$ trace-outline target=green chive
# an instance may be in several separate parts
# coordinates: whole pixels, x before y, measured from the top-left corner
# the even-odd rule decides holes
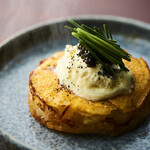
[[[131,61],[130,57],[131,55],[123,50],[117,42],[117,41],[113,39],[111,31],[107,28],[105,24],[103,24],[104,32],[99,28],[95,26],[94,25],[93,29],[83,24],[81,26],[77,23],[74,21],[70,19],[69,22],[76,28],[68,27],[70,26],[65,26],[65,28],[70,29],[68,30],[72,31],[72,35],[79,39],[79,43],[85,47],[98,62],[102,64],[102,65],[109,73],[113,74],[113,72],[111,69],[110,64],[108,64],[100,59],[98,56],[98,54],[102,55],[104,57],[110,62],[111,62],[111,65],[115,64],[119,65],[122,70],[127,71],[129,70],[125,67],[125,66],[122,60],[123,59],[128,60],[126,61]]]

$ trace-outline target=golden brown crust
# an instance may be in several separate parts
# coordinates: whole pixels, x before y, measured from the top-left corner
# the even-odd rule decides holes
[[[98,102],[88,101],[82,98],[77,96],[73,93],[64,87],[60,85],[56,75],[53,71],[57,64],[58,59],[65,53],[62,52],[58,52],[51,57],[46,59],[40,63],[38,67],[30,74],[29,81],[29,95],[28,99],[30,114],[41,123],[49,128],[56,130],[73,133],[92,133],[114,135],[118,135],[122,133],[126,132],[134,128],[148,116],[150,112],[150,72],[148,67],[146,63],[142,58],[138,59],[132,58],[132,62],[124,62],[130,68],[133,73],[135,80],[135,88],[133,92],[129,95],[119,96],[102,102]]]

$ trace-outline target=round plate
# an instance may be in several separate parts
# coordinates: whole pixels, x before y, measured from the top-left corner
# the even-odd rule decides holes
[[[78,135],[63,133],[48,129],[40,124],[30,115],[28,107],[28,83],[29,73],[34,70],[40,61],[41,60],[51,55],[57,51],[64,50],[66,44],[76,44],[77,40],[71,36],[70,31],[64,28],[64,25],[68,24],[68,19],[64,20],[60,20],[53,22],[48,22],[37,25],[21,32],[12,37],[0,44],[0,149],[34,149],[45,150],[50,149],[61,150],[80,149],[84,150],[95,149],[105,150],[116,149],[124,149],[133,150],[137,149],[141,150],[146,149],[150,149],[150,129],[149,118],[136,129],[128,133],[118,137],[111,137],[99,135]],[[123,48],[128,50],[134,57],[143,57],[148,63],[150,66],[150,25],[134,20],[119,17],[107,16],[85,16],[78,18],[74,18],[75,21],[86,24],[90,26],[100,26],[104,23],[111,29],[113,36]]]

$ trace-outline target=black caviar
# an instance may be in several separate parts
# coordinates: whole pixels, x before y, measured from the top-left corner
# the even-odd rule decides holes
[[[78,57],[79,55],[87,65],[87,67],[95,67],[98,62],[97,61],[92,55],[83,45],[79,44],[78,47],[78,49],[81,51],[78,53]],[[99,58],[100,59],[108,65],[111,65],[111,62],[102,55],[98,53],[97,53],[93,50],[92,49],[93,53],[94,51],[95,53]],[[110,78],[113,78],[113,74],[112,76],[108,71],[107,73],[107,69],[106,71],[104,67],[103,69],[103,72],[99,73],[99,75],[102,74],[100,75],[106,76]],[[112,66],[111,68],[113,69]]]
[[[87,65],[87,67],[95,67],[97,62],[96,61],[95,59],[85,47],[80,44],[79,44],[78,48],[80,51],[78,54],[83,60]]]
[[[93,55],[92,57],[92,55],[83,45],[79,44],[78,48],[80,51],[78,54],[83,60],[87,65],[87,67],[95,67],[97,63],[97,61],[94,57]],[[111,64],[111,62],[102,55],[99,54],[95,52],[98,57],[104,62],[108,64]],[[93,52],[95,51],[93,50],[92,50]]]

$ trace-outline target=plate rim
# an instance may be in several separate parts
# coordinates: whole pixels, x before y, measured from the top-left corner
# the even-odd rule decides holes
[[[150,23],[144,22],[136,19],[125,17],[120,16],[106,15],[83,15],[79,16],[75,16],[65,17],[57,19],[49,20],[38,23],[25,28],[9,36],[5,39],[0,42],[0,49],[3,45],[7,44],[7,43],[15,38],[33,30],[35,30],[41,27],[48,25],[62,22],[67,21],[68,21],[68,19],[72,18],[74,20],[88,20],[86,19],[95,20],[100,20],[113,21],[122,23],[126,23],[149,30],[150,30]]]
[[[63,22],[68,21],[68,19],[72,18],[74,20],[102,20],[118,22],[123,24],[127,24],[132,25],[146,29],[150,31],[150,23],[148,23],[134,19],[129,18],[120,16],[104,15],[83,15],[79,16],[74,16],[66,17],[58,19],[49,20],[35,24],[19,31],[17,32],[5,39],[0,42],[0,50],[5,45],[16,38],[23,35],[28,32],[32,31],[45,26],[49,25]],[[29,149],[36,150],[38,149],[31,146],[30,145],[25,143],[9,134],[9,133],[1,128],[0,129],[0,136],[2,136],[8,143],[9,141],[11,145],[12,144],[18,147],[19,148],[24,148]]]

